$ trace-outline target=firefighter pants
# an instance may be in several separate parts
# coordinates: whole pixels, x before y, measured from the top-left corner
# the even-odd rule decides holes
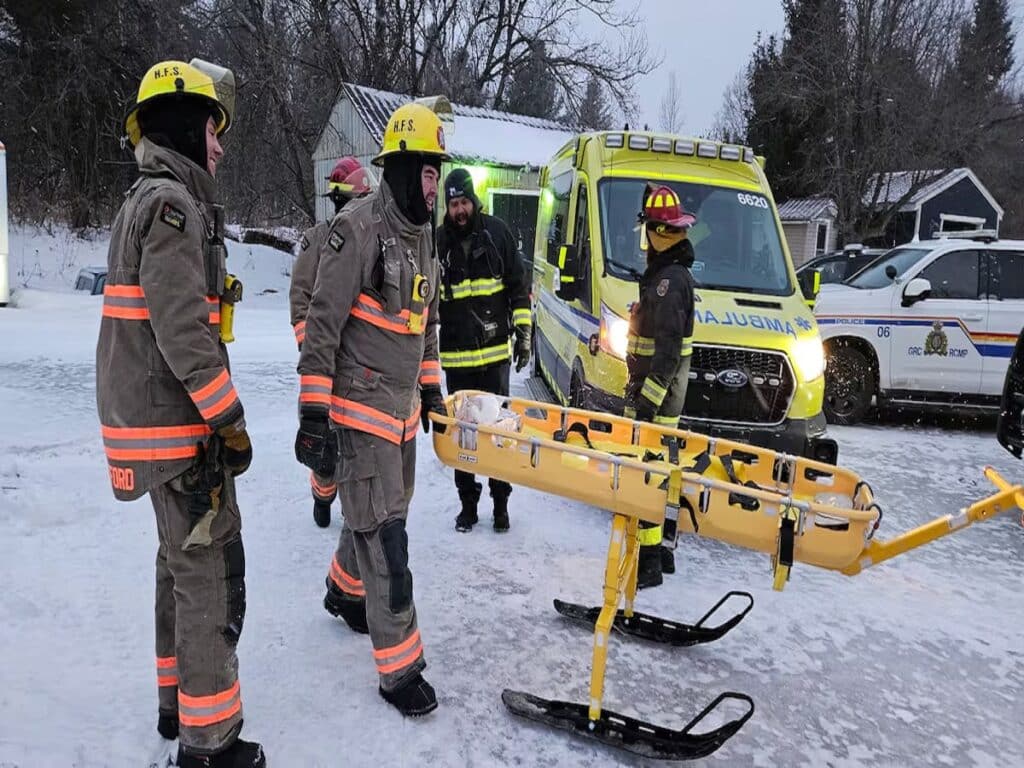
[[[351,597],[362,597],[366,602],[366,616],[381,687],[389,691],[399,687],[408,678],[424,669],[425,665],[413,598],[413,578],[408,566],[408,545],[406,519],[414,488],[415,472],[415,437],[399,445],[359,430],[341,429],[340,434],[341,455],[339,477],[339,490],[344,521],[338,547],[331,565],[330,577],[333,584]]]
[[[507,396],[509,391],[510,366],[507,361],[499,364],[475,368],[453,368],[445,370],[446,386],[449,394],[461,390],[477,390]],[[454,476],[460,499],[468,497],[478,501],[479,495],[474,474],[455,469]],[[502,480],[489,479],[490,496],[507,498],[511,494],[512,488],[510,484]]]
[[[222,488],[219,511],[210,526],[211,544],[185,551],[182,546],[190,532],[192,521],[187,507],[191,496],[182,491],[179,478],[149,491],[156,517],[159,542],[156,564],[155,618],[156,622],[156,658],[160,713],[179,716],[181,743],[196,754],[212,754],[227,748],[236,739],[242,723],[242,708],[237,671],[236,647],[242,628],[245,611],[245,568],[240,519],[233,479],[228,476]]]
[[[321,475],[315,472],[311,472],[310,477],[310,482],[312,495],[315,501],[323,502],[327,504],[332,504],[337,496],[337,484],[333,476],[327,476]]]

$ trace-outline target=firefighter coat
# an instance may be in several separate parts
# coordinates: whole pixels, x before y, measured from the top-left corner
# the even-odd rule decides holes
[[[289,296],[291,324],[295,335],[296,343],[301,347],[304,340],[307,313],[315,282],[320,256],[320,249],[331,226],[330,220],[318,223],[304,232],[300,240],[300,250],[293,265],[291,279]]]
[[[685,390],[686,381],[676,382],[677,376],[692,353],[692,342],[694,315],[694,294],[693,279],[687,266],[693,262],[693,250],[689,242],[685,240],[662,253],[650,252],[646,269],[639,282],[639,300],[631,309],[627,348],[628,383],[626,390],[627,400],[643,396],[652,403],[657,411],[665,401],[670,389],[674,387]],[[673,398],[682,409],[682,397]]]
[[[376,192],[348,204],[333,220],[321,249],[316,281],[306,320],[306,331],[299,362],[301,409],[326,411],[336,425],[365,432],[399,445],[414,438],[419,425],[420,385],[440,385],[437,336],[437,301],[438,267],[433,251],[430,225],[412,225],[401,213],[386,182]]]
[[[216,181],[203,169],[176,152],[142,139],[134,149],[141,176],[131,189],[113,224],[96,361],[97,406],[114,495],[121,500],[134,499],[181,474],[193,463],[200,443],[214,430],[242,420],[243,409],[229,373],[227,352],[219,337],[220,301],[226,274],[223,252],[208,248],[212,217],[207,207],[215,201]]]
[[[474,369],[509,361],[513,326],[531,326],[529,279],[510,231],[501,219],[474,211],[470,231],[461,237],[448,217],[438,232],[438,255],[442,270],[440,305],[440,359],[444,369]]]

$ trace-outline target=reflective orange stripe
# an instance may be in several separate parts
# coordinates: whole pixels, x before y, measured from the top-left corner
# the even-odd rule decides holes
[[[417,433],[420,425],[420,419],[422,408],[418,405],[413,414],[406,421],[403,437],[405,442],[415,439]]]
[[[141,286],[135,285],[105,285],[104,290],[104,301],[102,309],[102,316],[116,319],[133,320],[150,320],[150,315],[145,300],[144,292]]]
[[[107,284],[104,288],[104,295],[119,297],[134,298],[144,298],[144,290],[141,285],[115,285]]]
[[[299,399],[300,403],[318,403],[326,406],[330,406],[333,383],[332,379],[328,377],[315,375],[300,375],[300,392]]]
[[[398,645],[373,651],[379,674],[387,674],[401,670],[409,666],[419,659],[422,654],[422,648],[420,634],[417,628],[408,639]],[[385,659],[393,659],[394,661],[386,662]]]
[[[210,428],[204,424],[192,425],[151,427],[117,427],[102,425],[101,430],[106,455],[109,461],[148,461],[180,459],[195,456],[198,452],[197,444],[204,441],[211,432]]]
[[[337,483],[330,483],[329,485],[325,486],[320,485],[316,478],[316,474],[311,472],[310,479],[314,492],[323,497],[333,496],[337,489]]]
[[[395,444],[401,444],[406,432],[406,424],[402,421],[376,409],[358,402],[338,397],[332,397],[330,416],[331,420],[348,427],[372,434]]]
[[[420,335],[408,327],[410,313],[409,309],[404,309],[397,314],[388,313],[378,301],[366,294],[360,294],[350,313],[352,316],[388,331],[406,335]],[[424,311],[424,323],[427,315]]]
[[[441,367],[439,361],[429,360],[425,360],[421,363],[420,372],[420,385],[431,385],[435,384],[440,385],[441,381]]]
[[[207,296],[206,300],[208,307],[208,322],[211,324],[219,324],[221,319],[220,310],[220,301],[219,297],[213,296]]]
[[[177,668],[176,657],[156,657],[157,675],[158,687],[175,686],[178,684]]]
[[[301,321],[295,324],[293,328],[296,340],[299,344],[303,343],[305,337],[306,321]]]
[[[203,727],[225,721],[240,711],[241,707],[240,690],[239,682],[237,680],[232,687],[219,693],[206,696],[189,696],[178,689],[179,719],[181,725],[195,727]]]
[[[225,368],[209,383],[195,392],[189,394],[205,420],[210,421],[228,410],[238,401],[238,397],[227,370]]]
[[[337,556],[332,560],[330,577],[336,586],[344,592],[359,597],[364,597],[366,593],[363,582],[353,577],[346,572],[337,561]]]

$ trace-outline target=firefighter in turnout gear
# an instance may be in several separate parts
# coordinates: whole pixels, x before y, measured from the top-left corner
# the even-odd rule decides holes
[[[300,353],[305,332],[306,316],[316,280],[320,249],[331,226],[329,219],[315,225],[304,232],[300,241],[300,250],[293,266],[289,297],[291,322]],[[328,180],[328,190],[325,196],[333,202],[336,216],[349,201],[367,195],[371,190],[371,178],[355,157],[347,156],[338,160]],[[326,528],[330,525],[331,506],[337,495],[337,486],[334,476],[334,466],[326,476],[311,470],[310,483],[314,502],[313,515],[316,525]]]
[[[436,328],[438,267],[434,253],[430,218],[436,196],[441,161],[447,159],[441,122],[428,107],[414,103],[399,107],[388,121],[381,152],[373,162],[383,166],[383,178],[377,191],[348,205],[334,220],[321,247],[317,283],[308,311],[300,361],[300,424],[295,447],[298,460],[318,473],[338,456],[338,480],[344,521],[337,549],[329,569],[324,607],[359,632],[369,632],[383,698],[406,715],[424,715],[438,706],[434,690],[422,677],[425,662],[413,597],[413,580],[408,565],[407,515],[414,488],[416,433],[420,425],[429,430],[428,412],[446,413],[441,391]]]
[[[245,614],[245,564],[234,478],[248,469],[252,454],[242,406],[230,373],[220,316],[227,277],[223,242],[212,223],[221,219],[214,173],[223,152],[218,139],[230,126],[234,109],[234,80],[230,71],[195,59],[161,62],[146,72],[125,123],[140,172],[113,224],[96,361],[97,410],[114,494],[118,500],[133,500],[148,493],[155,511],[159,543],[156,561],[156,676],[159,706],[158,732],[167,739],[179,738],[178,766],[265,766],[261,745],[238,739],[243,721],[236,650]]]
[[[647,246],[647,266],[639,282],[639,300],[631,309],[627,351],[628,380],[625,393],[627,417],[676,427],[684,405],[692,351],[694,300],[694,284],[689,269],[694,260],[693,248],[687,238],[687,231],[697,220],[683,209],[675,192],[670,187],[649,185],[640,219]],[[661,544],[675,541],[675,531],[663,531],[662,527],[641,523],[638,588],[652,587],[662,584],[662,572],[674,573],[674,557],[671,548]]]
[[[502,220],[483,213],[469,173],[464,169],[455,169],[448,174],[444,184],[447,212],[438,234],[438,256],[441,264],[440,337],[440,358],[449,392],[467,389],[480,390],[502,395],[509,394],[510,350],[518,372],[526,366],[530,356],[532,328],[528,278],[512,235]],[[477,509],[482,487],[473,474],[455,470],[455,482],[462,506],[454,524],[458,532],[469,532],[478,521]],[[489,485],[493,506],[493,528],[502,533],[509,529],[508,498],[512,489],[507,482],[491,479]]]

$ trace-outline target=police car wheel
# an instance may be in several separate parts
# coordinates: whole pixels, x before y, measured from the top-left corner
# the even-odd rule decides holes
[[[823,409],[829,423],[847,425],[860,423],[870,407],[875,393],[875,381],[871,365],[865,355],[854,347],[846,346],[837,346],[829,350],[826,372]]]

